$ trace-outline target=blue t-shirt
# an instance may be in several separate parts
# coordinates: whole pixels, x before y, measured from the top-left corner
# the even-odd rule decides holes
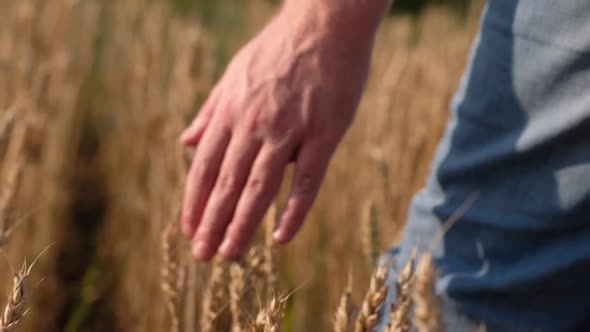
[[[448,232],[435,251],[443,275],[439,283],[442,292],[457,304],[459,310],[473,319],[486,322],[491,331],[590,331],[583,323],[590,317],[590,0],[490,0],[482,20],[481,30],[474,46],[470,63],[452,105],[452,115],[447,131],[439,148],[432,174],[425,188],[414,199],[402,247],[402,258],[414,247],[426,247],[443,222],[476,192],[479,196],[475,203]]]

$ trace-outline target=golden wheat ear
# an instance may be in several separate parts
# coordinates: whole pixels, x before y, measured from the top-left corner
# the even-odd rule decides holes
[[[382,307],[385,301],[388,290],[387,281],[389,273],[389,266],[379,266],[376,270],[371,278],[370,287],[366,294],[356,321],[354,332],[371,332],[375,329],[382,313]]]
[[[411,317],[411,312],[413,304],[412,295],[415,279],[415,268],[417,251],[414,250],[408,261],[399,271],[395,281],[396,295],[395,303],[393,305],[391,309],[389,332],[409,332],[412,326]]]
[[[281,324],[283,319],[286,306],[289,296],[282,296],[275,293],[272,297],[267,306],[261,309],[257,315],[256,319],[250,325],[247,330],[249,332],[279,332],[281,328]]]
[[[442,302],[440,298],[436,293],[436,282],[438,278],[438,271],[435,266],[432,254],[427,252],[422,255],[418,261],[416,269],[415,285],[412,294],[412,299],[414,303],[413,320],[418,332],[441,332],[445,330],[442,318]]]
[[[334,318],[333,323],[334,332],[346,332],[351,331],[354,323],[357,309],[352,296],[353,282],[352,271],[349,270],[348,283],[347,287],[342,295]]]
[[[232,332],[242,332],[245,325],[248,319],[248,312],[243,300],[246,291],[247,270],[244,262],[235,262],[230,267],[230,278],[231,278],[229,287],[230,299],[230,308],[232,319]]]
[[[181,319],[180,314],[180,305],[181,300],[180,296],[184,288],[185,272],[185,268],[181,263],[179,251],[180,230],[177,222],[168,222],[161,235],[161,247],[162,261],[160,271],[160,285],[165,298],[170,321],[170,332],[179,332]]]
[[[0,331],[3,332],[16,331],[22,320],[30,311],[29,303],[31,294],[30,274],[38,259],[54,244],[51,244],[44,249],[34,260],[30,265],[27,264],[27,260],[25,259],[20,269],[16,273],[12,267],[14,277],[13,278],[13,287],[10,293],[8,302],[6,305],[1,318],[0,319]]]
[[[206,332],[215,332],[219,316],[227,307],[229,303],[227,300],[228,298],[228,290],[227,285],[229,284],[228,275],[229,274],[223,261],[219,259],[215,259],[213,264],[208,283],[205,289],[203,299],[201,310],[201,331]]]

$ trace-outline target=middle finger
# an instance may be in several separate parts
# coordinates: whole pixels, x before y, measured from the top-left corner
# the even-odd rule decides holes
[[[222,164],[221,169],[214,188],[210,196],[201,222],[193,239],[193,255],[198,259],[207,261],[211,259],[215,254],[219,245],[222,240],[227,226],[231,220],[240,195],[247,180],[252,165],[261,147],[261,141],[251,136],[241,135],[237,135],[232,138]]]

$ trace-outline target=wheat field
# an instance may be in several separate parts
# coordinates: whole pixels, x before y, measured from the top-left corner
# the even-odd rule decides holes
[[[386,19],[379,33],[370,80],[357,120],[335,156],[317,202],[303,230],[292,244],[277,248],[265,236],[273,226],[274,214],[271,210],[256,242],[241,263],[196,264],[190,257],[186,240],[179,235],[177,222],[184,178],[193,151],[183,149],[176,138],[194,115],[234,51],[272,15],[274,5],[265,0],[220,1],[220,8],[193,9],[161,0],[102,1],[98,0],[0,0],[0,245],[3,255],[0,271],[0,304],[6,307],[0,320],[0,331],[184,331],[337,331],[369,331],[379,317],[391,311],[380,307],[384,297],[387,269],[377,266],[378,256],[399,239],[410,200],[425,180],[436,145],[445,128],[448,105],[459,80],[477,26],[481,4],[473,5],[464,17],[446,7],[430,6],[420,16],[396,15]],[[430,283],[436,272],[425,256],[406,266],[398,281],[400,300],[391,313],[394,323],[390,331],[408,331],[413,324],[420,332],[441,330]],[[280,211],[284,193],[274,203]]]

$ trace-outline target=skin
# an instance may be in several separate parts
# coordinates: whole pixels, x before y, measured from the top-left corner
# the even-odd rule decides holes
[[[229,260],[237,259],[243,254],[270,204],[277,194],[287,165],[291,162],[296,163],[292,188],[274,235],[275,242],[283,244],[291,240],[300,228],[317,195],[332,156],[354,118],[366,82],[375,33],[380,21],[390,4],[388,0],[286,0],[282,8],[270,23],[234,57],[223,76],[213,90],[196,118],[180,137],[186,146],[197,146],[197,151],[187,178],[181,218],[183,232],[192,239],[194,256],[200,261],[208,261],[218,254]]]

